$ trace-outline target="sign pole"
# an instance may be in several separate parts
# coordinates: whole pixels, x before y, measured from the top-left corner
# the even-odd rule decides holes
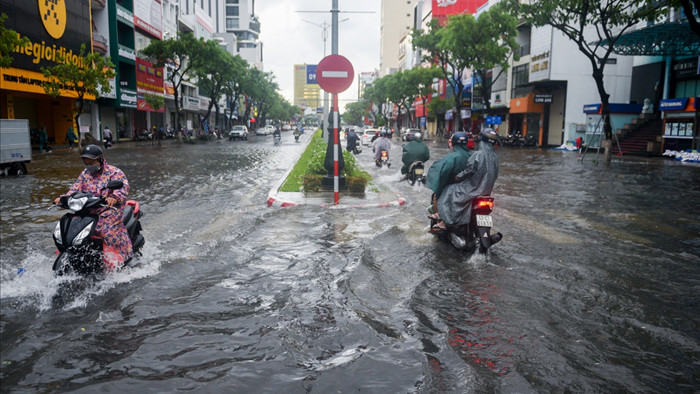
[[[339,162],[338,164],[339,156],[339,136],[338,123],[339,119],[338,108],[338,95],[336,92],[333,96],[333,145],[334,167],[334,204],[338,206],[339,200]]]

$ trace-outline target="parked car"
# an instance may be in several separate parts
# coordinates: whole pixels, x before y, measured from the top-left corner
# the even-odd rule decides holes
[[[236,125],[238,126],[233,126],[229,134],[229,141],[231,141],[235,139],[238,139],[247,140],[248,136],[248,130],[246,126],[242,125]]]
[[[379,134],[380,133],[380,129],[369,128],[364,131],[364,133],[360,140],[362,145],[369,146],[373,143],[371,141],[374,136]]]
[[[403,128],[401,132],[401,137],[402,141],[406,141],[406,137],[408,133],[413,133],[420,132],[420,129],[407,128]]]
[[[288,124],[286,124],[282,126],[282,131],[289,131],[291,130],[291,126]]]

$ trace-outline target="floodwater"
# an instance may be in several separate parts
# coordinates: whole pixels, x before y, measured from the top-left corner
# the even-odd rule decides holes
[[[430,196],[428,189],[399,182],[400,150],[398,139],[392,152],[392,169],[373,167],[370,148],[357,157],[375,177],[373,188],[406,197],[406,207],[327,209],[312,205],[283,208],[266,208],[267,193],[294,163],[303,146],[284,132],[282,145],[273,147],[272,138],[192,145],[169,143],[160,148],[144,144],[121,144],[106,153],[107,160],[125,171],[131,184],[131,197],[141,202],[146,247],[134,266],[84,290],[62,308],[51,306],[60,280],[52,277],[53,246],[50,233],[62,212],[47,209],[53,197],[66,191],[82,169],[76,153],[63,150],[35,157],[25,178],[0,178],[1,259],[0,272],[0,392],[155,392],[318,393],[343,392],[398,393],[468,392],[631,392],[692,393],[700,388],[700,167],[658,158],[616,158],[610,166],[577,160],[576,153],[500,147],[500,176],[496,184],[494,222],[505,238],[485,256],[461,254],[427,234],[426,206]],[[429,144],[434,159],[447,153],[443,142]]]

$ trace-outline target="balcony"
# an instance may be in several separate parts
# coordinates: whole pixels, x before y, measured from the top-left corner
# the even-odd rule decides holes
[[[106,38],[100,34],[95,32],[93,32],[93,38],[92,42],[93,46],[93,49],[99,53],[103,56],[107,53],[108,49],[108,42]]]
[[[92,0],[92,9],[95,10],[100,10],[105,8],[106,4],[106,0]]]
[[[261,31],[261,25],[257,18],[258,17],[252,17],[249,24],[249,29],[259,34]]]

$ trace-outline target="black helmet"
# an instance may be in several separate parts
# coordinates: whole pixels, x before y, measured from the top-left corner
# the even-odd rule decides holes
[[[495,144],[499,139],[499,135],[491,128],[485,128],[480,132],[481,140],[483,141],[487,141],[493,144]]]
[[[467,133],[463,132],[460,131],[453,134],[452,139],[451,137],[452,146],[461,145],[466,146],[469,140],[469,137]]]
[[[83,158],[96,159],[102,157],[103,155],[102,149],[99,146],[92,144],[86,146],[82,149],[80,157]]]

